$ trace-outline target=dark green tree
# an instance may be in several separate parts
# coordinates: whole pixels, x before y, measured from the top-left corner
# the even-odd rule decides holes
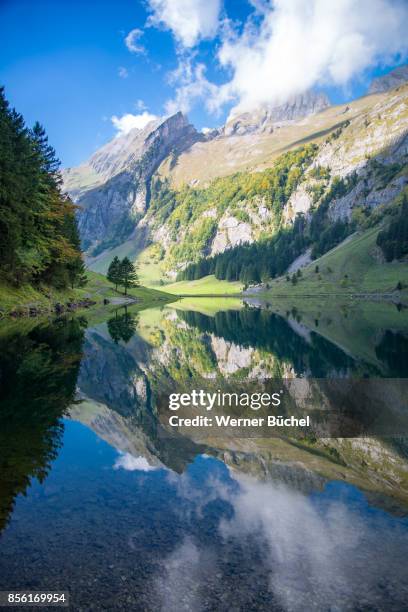
[[[116,255],[111,262],[108,269],[107,274],[107,279],[115,285],[116,292],[121,280],[121,263],[118,257]]]
[[[62,193],[58,160],[53,149],[49,144],[44,130],[37,122],[31,131],[26,127],[23,117],[9,106],[4,94],[4,89],[0,87],[0,276],[7,282],[17,285],[24,283],[38,284],[41,282],[58,287],[65,287],[78,277],[83,276],[83,270],[78,264],[81,253],[76,229],[75,208],[69,198]]]
[[[139,280],[135,266],[126,256],[120,263],[120,279],[119,284],[123,286],[125,291],[126,296],[128,288],[135,287],[139,286]]]

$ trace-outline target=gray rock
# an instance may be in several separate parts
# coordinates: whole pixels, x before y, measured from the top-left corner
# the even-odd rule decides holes
[[[308,91],[305,93],[295,96],[285,103],[280,105],[264,105],[253,111],[243,113],[231,118],[227,123],[224,129],[225,136],[238,135],[242,135],[250,133],[259,132],[272,133],[276,124],[287,121],[292,121],[321,111],[330,106],[329,100],[325,94]]]
[[[401,85],[408,81],[408,65],[403,65],[393,70],[387,74],[380,77],[374,79],[371,84],[368,91],[369,94],[385,92]]]
[[[104,240],[121,231],[124,225],[133,219],[135,223],[146,210],[149,200],[149,191],[150,179],[162,161],[172,153],[179,152],[202,137],[188,121],[182,113],[178,113],[164,120],[151,122],[142,130],[134,129],[126,135],[115,139],[103,147],[91,157],[87,165],[102,184],[89,188],[82,186],[79,191],[72,178],[73,174],[72,169],[64,173],[64,186],[80,207],[78,214],[78,223],[82,241],[93,244]]]

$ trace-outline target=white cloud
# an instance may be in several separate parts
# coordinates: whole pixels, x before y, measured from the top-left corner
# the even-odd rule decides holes
[[[219,16],[221,8],[221,0],[148,0],[152,13],[148,21],[148,25],[161,25],[170,30],[181,45],[188,48],[193,47],[200,39],[207,38],[211,38],[215,36],[219,23]]]
[[[202,592],[200,579],[208,564],[201,554],[199,548],[190,537],[185,537],[181,544],[174,549],[169,555],[162,560],[161,567],[154,584],[156,592],[161,601],[160,610],[164,610],[175,611],[180,609],[180,602],[183,602],[183,608],[190,610],[200,610],[204,609],[201,593]],[[215,560],[212,559],[213,565]]]
[[[135,128],[139,129],[143,129],[148,123],[158,118],[156,115],[152,114],[147,111],[145,111],[140,114],[136,115],[129,113],[125,114],[120,117],[115,115],[110,118],[114,126],[118,131],[118,136],[126,134],[131,130]]]
[[[257,21],[249,20],[241,35],[228,34],[223,41],[218,55],[221,66],[232,71],[232,79],[219,89],[214,105],[221,104],[230,99],[237,99],[239,111],[249,109],[263,103],[282,103],[292,96],[301,93],[317,84],[346,85],[352,78],[360,75],[367,68],[380,62],[389,63],[398,54],[406,55],[408,48],[406,33],[408,22],[408,5],[405,1],[382,0],[276,0],[272,3],[257,2]]]
[[[166,102],[165,109],[167,114],[173,114],[178,111],[188,113],[197,100],[206,100],[206,105],[209,111],[215,110],[212,105],[212,101],[218,97],[218,87],[206,79],[205,75],[206,67],[203,63],[198,63],[194,66],[191,57],[180,61],[177,69],[168,75],[170,84],[177,86],[174,98]]]
[[[139,29],[135,28],[129,32],[125,38],[125,44],[129,51],[133,53],[144,54],[146,51],[143,45],[138,42],[143,35],[143,31]]]
[[[126,79],[129,75],[128,70],[124,67],[119,67],[118,70],[118,74],[120,78]]]
[[[362,77],[367,69],[376,65],[390,65],[408,56],[408,40],[406,34],[408,23],[408,1],[399,0],[251,0],[254,11],[241,30],[236,31],[232,22],[224,20],[219,31],[221,42],[217,55],[220,66],[229,74],[227,81],[219,86],[207,80],[203,63],[194,64],[193,58],[182,58],[179,68],[172,75],[176,90],[174,99],[167,103],[168,110],[188,110],[199,100],[204,100],[208,110],[215,112],[227,103],[235,103],[233,114],[254,108],[262,104],[279,104],[317,85],[348,86],[353,79]],[[198,26],[203,4],[195,2],[187,3],[195,19],[186,16],[190,13],[181,9],[182,2],[175,3],[170,0],[150,0],[150,6],[163,7],[162,16],[157,20],[165,23],[185,46],[192,46],[203,33]],[[216,25],[207,30],[207,36],[214,35]]]
[[[159,467],[150,465],[145,457],[141,456],[135,457],[129,453],[120,453],[120,456],[116,460],[114,465],[114,469],[118,469],[122,468],[128,471],[151,471],[155,470],[160,469]]]

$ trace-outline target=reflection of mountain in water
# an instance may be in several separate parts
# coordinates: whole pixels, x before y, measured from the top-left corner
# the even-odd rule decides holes
[[[290,364],[291,350],[299,353],[298,366],[332,373],[341,365],[343,375],[354,368],[354,359],[324,339],[315,337],[312,346],[279,316],[251,309],[240,312],[219,313],[213,318],[189,312],[164,311],[155,334],[157,345],[152,345],[136,333],[128,343],[112,341],[105,324],[87,332],[78,384],[84,404],[73,409],[72,416],[85,423],[116,448],[135,457],[144,456],[151,465],[163,464],[180,473],[197,454],[204,451],[220,458],[240,471],[251,473],[258,478],[283,482],[298,490],[310,491],[323,486],[328,480],[343,479],[353,483],[377,496],[385,494],[401,499],[408,498],[405,442],[394,446],[372,439],[314,440],[296,441],[279,439],[251,440],[228,438],[208,439],[204,446],[182,436],[163,437],[158,422],[154,397],[163,387],[174,388],[182,381],[190,380],[190,384],[199,377],[228,376],[266,374],[276,372],[276,364],[283,360]],[[317,345],[324,347],[321,365],[312,357]],[[274,347],[279,356],[273,355],[270,347]],[[311,386],[311,381],[303,378],[305,384]]]
[[[177,472],[183,472],[196,456],[204,452],[219,458],[239,472],[252,474],[258,479],[282,482],[297,490],[310,491],[322,488],[328,480],[347,480],[382,500],[377,502],[384,505],[384,496],[403,501],[408,498],[407,450],[405,440],[346,439],[314,440],[214,438],[198,442],[178,434],[163,436],[155,399],[160,391],[175,389],[181,385],[192,385],[198,380],[216,384],[225,379],[233,386],[241,380],[261,381],[268,377],[287,376],[289,393],[295,373],[324,373],[329,376],[364,371],[364,365],[328,341],[311,332],[298,322],[294,324],[275,314],[250,308],[240,311],[218,313],[213,317],[170,309],[151,311],[155,322],[144,327],[143,318],[136,330],[132,320],[132,334],[128,333],[130,318],[114,317],[115,325],[102,324],[83,332],[85,324],[80,318],[39,325],[32,321],[15,322],[0,336],[0,373],[1,379],[0,438],[2,464],[1,479],[1,524],[5,525],[17,494],[24,492],[33,478],[44,479],[59,448],[62,431],[61,417],[70,404],[72,418],[80,420],[124,454],[124,462],[140,458],[148,465],[163,465]],[[404,373],[406,339],[401,331],[381,333],[377,348],[377,359],[385,364],[388,371]],[[312,397],[315,390],[311,378],[302,378],[305,395]],[[79,404],[72,406],[76,385]],[[381,385],[379,380],[375,393],[381,395]]]
[[[294,320],[289,321],[278,315],[263,309],[255,308],[245,308],[238,311],[225,311],[216,313],[215,317],[210,317],[198,312],[180,312],[180,317],[190,325],[196,327],[201,331],[219,336],[240,346],[265,350],[275,355],[278,360],[291,363],[294,371],[298,375],[306,375],[316,378],[323,378],[336,375],[337,376],[372,374],[376,373],[373,367],[355,360],[340,348],[317,333],[302,326]]]
[[[200,318],[203,328],[189,322],[197,318],[168,308],[141,313],[137,329],[132,318],[119,316],[84,332],[81,320],[39,325],[31,321],[16,321],[0,338],[1,407],[0,411],[1,491],[0,519],[4,525],[10,515],[16,495],[26,491],[33,477],[44,481],[61,445],[61,417],[70,404],[69,416],[83,423],[108,445],[76,423],[64,421],[64,448],[45,486],[31,488],[28,499],[18,505],[2,542],[1,588],[9,588],[10,584],[64,589],[68,579],[74,609],[88,609],[91,600],[98,609],[179,610],[180,602],[189,609],[227,610],[232,602],[242,610],[361,609],[401,610],[407,598],[406,574],[407,522],[375,508],[373,504],[399,515],[408,508],[408,465],[405,439],[386,441],[371,438],[337,439],[240,438],[235,435],[206,437],[205,444],[196,444],[192,434],[164,436],[155,399],[160,391],[203,383],[262,386],[265,377],[285,373],[289,393],[297,380],[307,396],[316,389],[311,377],[296,378],[291,350],[295,347],[302,353],[296,366],[310,371],[312,361],[306,345],[316,341],[303,323],[292,317],[288,330],[283,319],[245,312],[239,317]],[[379,358],[394,368],[405,349],[400,330],[394,327],[391,336],[380,330],[375,340]],[[352,351],[345,362],[326,340],[322,371],[333,374],[340,365],[342,376],[354,370]],[[332,377],[323,381],[335,385],[353,379]],[[371,379],[380,395],[384,379]]]
[[[61,419],[74,398],[76,383],[80,362],[85,321],[81,319],[66,320],[62,319],[55,322],[35,326],[29,321],[5,330],[0,337],[0,431],[1,466],[0,475],[0,530],[5,526],[14,505],[15,496],[26,491],[33,478],[43,481],[47,476],[51,463],[56,457],[60,447],[63,430]]]

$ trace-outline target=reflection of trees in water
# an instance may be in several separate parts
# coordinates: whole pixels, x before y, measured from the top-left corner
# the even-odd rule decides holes
[[[126,306],[122,315],[118,315],[118,311],[115,312],[115,316],[108,320],[107,324],[109,333],[113,341],[117,343],[121,340],[126,343],[134,336],[137,326],[137,316],[133,314],[128,313]]]
[[[0,446],[1,450],[0,491],[0,530],[6,525],[17,495],[24,492],[34,477],[41,482],[45,479],[61,445],[63,426],[60,419],[74,398],[81,356],[85,318],[70,320],[61,319],[52,324],[41,324],[26,332],[25,323],[0,337]]]
[[[408,377],[408,338],[400,332],[394,332],[390,330],[386,330],[380,342],[375,349],[377,358],[384,363],[392,376],[398,378],[403,378]]]
[[[284,318],[274,313],[261,309],[245,308],[239,311],[226,311],[218,312],[213,318],[198,312],[185,312],[179,311],[179,316],[185,320],[188,324],[208,333],[212,333],[229,341],[241,346],[265,350],[275,355],[279,360],[290,362],[297,374],[307,373],[316,378],[323,378],[334,373],[339,374],[362,373],[361,367],[367,372],[371,370],[370,366],[358,363],[341,349],[315,332],[310,332],[308,339],[296,332]]]

